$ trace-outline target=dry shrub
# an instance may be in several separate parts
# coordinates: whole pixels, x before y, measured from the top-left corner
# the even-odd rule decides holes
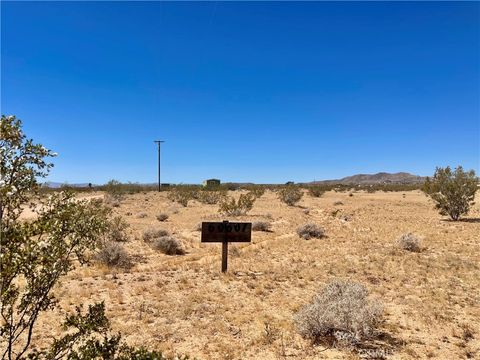
[[[401,249],[413,252],[420,252],[421,250],[421,241],[419,237],[412,233],[407,233],[398,238],[396,242],[398,247],[402,248]]]
[[[235,216],[244,215],[253,208],[253,205],[256,199],[250,192],[245,194],[241,194],[237,202],[234,197],[226,197],[220,202],[219,207],[219,212],[226,215]]]
[[[308,187],[308,192],[310,196],[315,197],[320,197],[325,193],[325,189],[323,187],[317,186],[312,186]]]
[[[107,242],[99,251],[96,256],[97,261],[109,267],[113,267],[130,268],[132,265],[130,258],[128,254],[122,245],[114,242]]]
[[[204,191],[199,191],[197,195],[197,200],[205,204],[215,204],[219,203],[222,199],[226,197],[227,195],[226,191],[222,191],[216,190],[218,191],[214,191],[202,190]]]
[[[298,331],[303,337],[311,340],[316,343],[328,343],[331,345],[338,342],[347,342],[351,344],[373,336],[378,325],[382,319],[383,307],[379,302],[368,300],[368,290],[361,284],[355,282],[335,280],[324,287],[314,298],[313,302],[301,308],[294,318]]]
[[[110,220],[109,228],[107,234],[107,239],[111,241],[118,242],[124,242],[128,241],[129,238],[127,232],[126,234],[126,230],[129,226],[127,222],[123,220],[121,216],[117,216]]]
[[[104,195],[103,201],[106,206],[113,207],[119,207],[121,203],[121,198],[117,196],[114,196],[108,193]]]
[[[182,243],[177,239],[171,236],[162,236],[153,241],[152,246],[154,249],[159,250],[163,253],[169,255],[185,255],[185,249]]]
[[[156,217],[158,221],[162,222],[166,221],[169,217],[169,215],[165,213],[161,213],[156,216]]]
[[[325,236],[325,232],[324,229],[313,223],[307,223],[297,228],[297,234],[302,238],[308,240],[312,238],[321,238]]]
[[[299,202],[303,195],[303,193],[301,189],[296,186],[292,185],[288,186],[286,186],[279,190],[278,192],[278,196],[280,200],[290,206],[292,206]]]
[[[143,213],[139,213],[137,216],[137,218],[146,218],[148,215],[146,213],[142,212]]]
[[[252,186],[249,190],[249,191],[254,197],[258,199],[259,198],[264,195],[265,191],[265,188],[260,186]]]
[[[181,187],[177,188],[170,189],[167,196],[171,201],[177,202],[182,205],[182,206],[187,207],[189,201],[194,199],[198,196],[197,195],[195,190],[187,187]]]
[[[252,223],[252,230],[255,231],[260,231],[269,232],[271,227],[271,223],[270,222],[262,221],[256,221]]]
[[[341,201],[336,201],[332,204],[335,206],[338,206],[343,205],[345,204]]]
[[[168,231],[164,230],[165,229],[151,228],[147,228],[143,233],[142,237],[145,242],[151,242],[156,239],[164,236],[168,236],[169,235]]]

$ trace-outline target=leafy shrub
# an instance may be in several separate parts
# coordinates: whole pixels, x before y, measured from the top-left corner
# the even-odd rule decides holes
[[[296,186],[292,185],[289,185],[282,188],[278,191],[278,196],[280,200],[290,206],[292,206],[299,202],[303,195],[303,193],[301,189]]]
[[[397,244],[401,249],[413,252],[420,252],[421,250],[421,240],[415,234],[411,233],[408,233],[403,235],[397,239]]]
[[[319,186],[312,186],[308,187],[308,192],[310,196],[315,197],[320,197],[325,193],[325,189],[323,187]]]
[[[262,186],[251,186],[250,188],[249,186],[249,191],[254,197],[258,199],[259,198],[264,195],[265,191],[265,188]]]
[[[253,208],[254,203],[256,199],[251,193],[248,193],[240,195],[238,200],[236,201],[234,197],[226,197],[220,202],[219,207],[219,212],[220,212],[226,215],[235,216],[244,215]]]
[[[108,241],[120,242],[124,242],[128,241],[129,238],[127,232],[126,234],[126,230],[129,226],[127,222],[123,220],[124,219],[120,216],[116,216],[110,220],[108,229],[107,238]]]
[[[167,197],[172,201],[177,202],[185,207],[187,207],[189,201],[194,199],[198,196],[197,195],[195,190],[188,187],[176,187],[169,190]]]
[[[326,285],[315,297],[312,303],[305,306],[296,314],[294,318],[298,331],[303,337],[311,340],[316,343],[325,342],[348,340],[354,342],[368,338],[373,336],[377,327],[381,321],[383,309],[380,303],[368,300],[368,290],[361,284],[348,281],[342,281],[336,280]]]
[[[216,204],[220,202],[227,195],[225,191],[215,190],[217,191],[207,190],[202,190],[197,193],[197,200],[205,204]]]
[[[165,213],[161,213],[156,216],[156,217],[158,221],[162,222],[166,221],[169,217],[169,215]]]
[[[114,242],[107,242],[99,251],[96,256],[97,261],[109,267],[117,267],[128,268],[132,265],[128,254],[122,245]]]
[[[459,219],[462,214],[467,214],[473,202],[478,186],[478,180],[473,169],[466,173],[460,165],[452,172],[451,167],[441,168],[437,167],[433,179],[427,178],[422,189],[426,195],[432,198],[435,203],[435,207],[441,215],[449,215],[454,222]]]
[[[297,234],[302,238],[308,240],[312,238],[321,238],[325,236],[325,232],[324,229],[315,224],[311,223],[309,223],[301,226],[297,228]]]
[[[143,233],[142,237],[145,242],[152,242],[153,240],[163,236],[167,236],[169,235],[168,231],[162,229],[154,228],[147,228]]]
[[[254,221],[252,225],[252,230],[255,231],[262,231],[266,232],[270,231],[271,225],[271,223],[270,222],[262,221]]]
[[[185,255],[185,250],[182,243],[174,237],[170,236],[161,236],[153,241],[152,246],[154,249],[159,250],[165,254],[170,255]]]

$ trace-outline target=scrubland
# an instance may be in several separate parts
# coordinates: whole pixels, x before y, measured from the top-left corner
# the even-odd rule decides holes
[[[122,243],[129,257],[130,267],[109,267],[99,262],[77,268],[61,280],[55,291],[63,313],[43,313],[34,341],[37,347],[61,332],[61,318],[81,303],[87,304],[104,299],[114,331],[120,331],[128,343],[204,359],[345,359],[368,358],[415,359],[420,358],[447,359],[480,358],[480,206],[476,204],[465,219],[455,222],[439,215],[421,191],[369,193],[358,191],[352,194],[329,191],[319,197],[304,195],[294,207],[281,203],[274,192],[268,191],[257,199],[248,214],[229,218],[218,213],[218,205],[190,201],[186,207],[168,199],[167,194],[150,191],[125,196],[112,210],[127,223],[128,240]],[[369,290],[370,298],[383,304],[383,318],[375,338],[366,342],[363,348],[352,349],[313,343],[299,335],[293,319],[296,313],[326,284],[335,279],[349,280],[363,284]],[[201,244],[198,223],[219,220],[265,222],[252,235],[252,244],[230,244],[228,271],[225,275],[220,272],[221,244]],[[162,229],[181,243],[185,255],[166,255],[144,240],[142,235],[149,229]],[[297,235],[297,228],[309,223],[316,224],[324,230],[323,236],[306,239]],[[399,245],[398,238],[411,232],[420,239],[419,251],[409,251]],[[92,198],[105,196],[101,191],[78,196]],[[238,197],[239,190],[228,194]]]

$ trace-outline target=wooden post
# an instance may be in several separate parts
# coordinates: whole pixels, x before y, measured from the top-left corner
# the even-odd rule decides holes
[[[228,254],[228,235],[226,230],[229,222],[230,221],[226,220],[224,222],[223,220],[224,230],[224,239],[222,243],[222,271],[224,274],[227,270]]]

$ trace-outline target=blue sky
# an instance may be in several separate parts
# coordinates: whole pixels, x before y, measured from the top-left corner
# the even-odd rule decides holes
[[[1,112],[22,118],[26,134],[59,153],[49,181],[103,183],[113,178],[123,181],[156,182],[156,139],[167,140],[162,147],[162,180],[166,182],[198,183],[206,178],[215,177],[227,181],[250,181],[268,183],[337,178],[358,173],[406,171],[421,175],[433,174],[435,166],[459,165],[479,171],[480,154],[480,8],[479,3],[347,2],[204,2],[200,3],[174,2],[1,2]]]

